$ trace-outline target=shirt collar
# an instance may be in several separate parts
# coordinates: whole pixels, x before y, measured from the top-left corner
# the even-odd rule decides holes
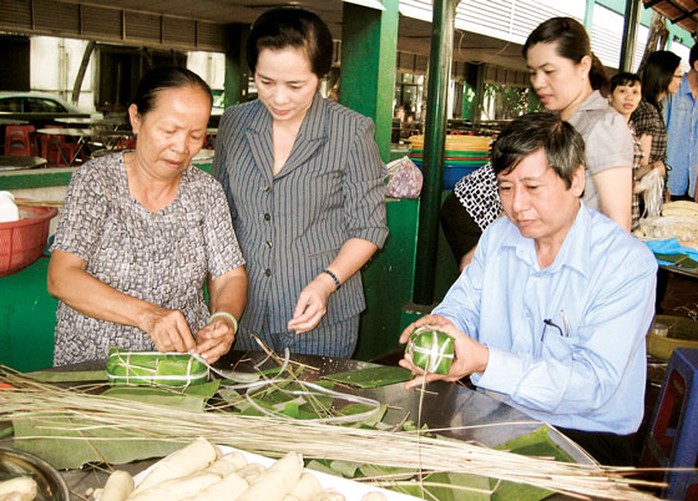
[[[563,243],[554,261],[545,271],[553,274],[565,266],[576,270],[586,276],[590,261],[590,245],[591,215],[581,199],[580,206],[574,222]],[[532,266],[538,267],[534,240],[521,235],[516,226],[511,223],[516,234],[515,238],[508,239],[504,246],[513,247],[518,257]]]
[[[309,139],[319,139],[326,136],[325,127],[326,127],[325,112],[327,104],[318,91],[316,92],[312,102],[304,118],[299,131],[299,136]],[[261,134],[271,131],[272,123],[272,116],[262,102],[257,100],[257,109],[250,123],[249,128]]]

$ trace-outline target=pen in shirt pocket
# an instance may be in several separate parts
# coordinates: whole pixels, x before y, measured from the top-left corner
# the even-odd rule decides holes
[[[557,330],[561,337],[570,337],[569,323],[568,318],[564,310],[565,309],[561,309],[559,315],[560,319],[561,319],[559,324],[549,318],[544,319],[544,323],[546,327],[551,327]],[[542,341],[545,331],[545,327],[541,339]]]

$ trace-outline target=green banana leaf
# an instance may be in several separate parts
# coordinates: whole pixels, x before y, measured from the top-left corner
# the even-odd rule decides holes
[[[132,434],[116,429],[100,430],[100,433],[113,438],[105,440],[76,440],[72,438],[50,438],[59,436],[81,438],[91,436],[89,429],[82,429],[79,418],[58,416],[49,423],[45,422],[23,420],[13,421],[14,437],[13,446],[43,458],[58,469],[79,468],[88,463],[108,463],[116,465],[149,458],[162,457],[181,448],[186,442],[151,437],[147,427]],[[219,385],[219,380],[199,385],[193,385],[182,391],[151,387],[137,387],[121,386],[108,389],[102,394],[114,397],[163,406],[163,413],[168,412],[168,407],[174,406],[184,410],[203,412],[205,402],[215,394]]]
[[[379,366],[349,371],[322,376],[323,379],[354,386],[361,388],[375,388],[408,381],[413,377],[410,371],[401,367],[393,366]]]

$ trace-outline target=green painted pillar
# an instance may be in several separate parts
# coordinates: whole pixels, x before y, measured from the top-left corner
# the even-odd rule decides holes
[[[628,72],[632,71],[632,67],[634,56],[634,52],[640,8],[639,4],[641,0],[626,0],[623,34],[621,41],[621,46],[619,66],[619,70]]]
[[[453,38],[455,30],[455,11],[459,0],[433,0],[432,35],[428,70],[428,88],[423,165],[424,181],[420,201],[420,213],[413,297],[413,302],[418,305],[430,305],[433,300],[435,285],[434,270],[436,266],[437,247],[439,226],[438,215],[441,202],[444,151],[446,131],[446,118],[448,90],[453,56]]]
[[[594,0],[586,0],[585,14],[583,23],[587,31],[590,33],[593,22],[593,14],[594,8],[596,1]]]
[[[228,42],[226,54],[225,75],[224,89],[225,89],[224,103],[226,107],[245,101],[248,93],[249,69],[247,65],[245,53],[245,47],[248,35],[250,30],[250,26],[245,24],[231,24],[226,26],[226,33]]]
[[[340,103],[374,120],[376,127],[375,137],[382,159],[387,163],[390,158],[392,119],[392,106],[395,90],[398,19],[398,0],[383,0],[384,11],[368,8],[345,2],[343,8],[340,90]]]

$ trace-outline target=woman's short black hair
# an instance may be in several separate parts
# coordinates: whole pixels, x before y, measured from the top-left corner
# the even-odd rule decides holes
[[[210,103],[214,103],[211,90],[208,84],[200,77],[195,73],[185,68],[173,66],[161,66],[153,69],[144,75],[138,84],[136,94],[129,104],[135,104],[139,115],[145,115],[155,107],[155,101],[159,92],[164,90],[181,88],[189,86],[201,88],[208,95]]]
[[[637,84],[642,86],[642,81],[640,77],[636,73],[626,72],[619,72],[611,78],[610,83],[610,91],[612,94],[616,87],[621,86],[627,86],[632,87]]]
[[[331,33],[327,25],[319,16],[305,9],[290,7],[280,7],[268,11],[261,15],[253,24],[246,45],[246,54],[247,62],[251,72],[255,74],[259,53],[264,49],[280,50],[290,47],[302,49],[305,53],[311,65],[312,72],[319,78],[323,78],[331,70],[333,51],[333,42]]]
[[[559,118],[556,114],[544,112],[524,115],[515,119],[503,129],[493,146],[491,156],[491,161],[495,174],[508,173],[514,170],[523,159],[541,149],[545,149],[545,154],[548,164],[565,182],[567,189],[571,187],[574,174],[585,161],[585,145],[582,137],[573,126]]]

